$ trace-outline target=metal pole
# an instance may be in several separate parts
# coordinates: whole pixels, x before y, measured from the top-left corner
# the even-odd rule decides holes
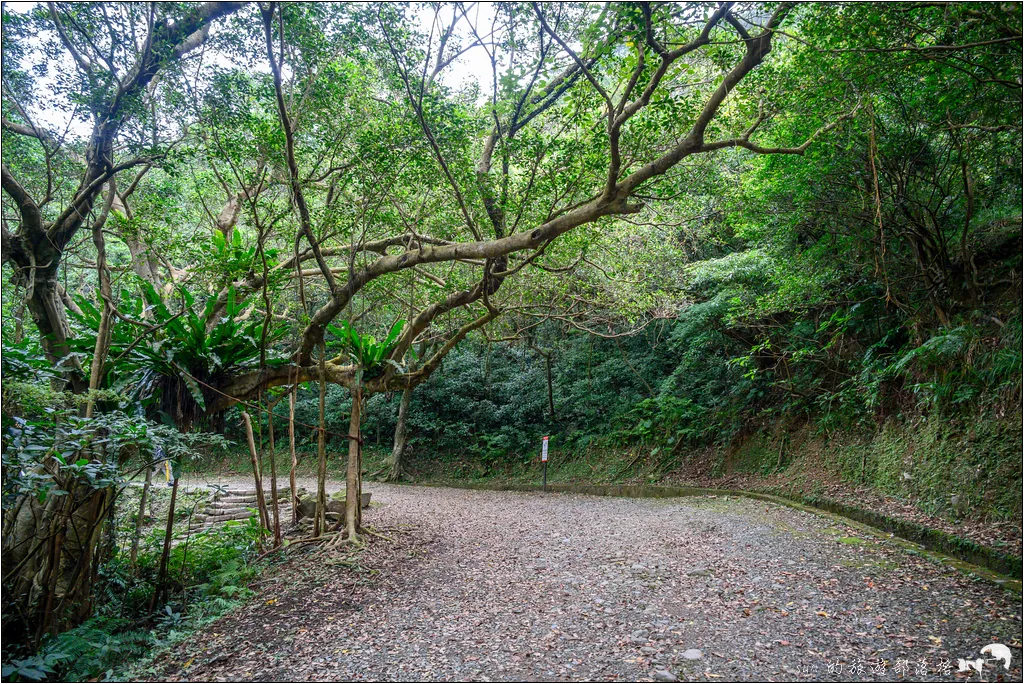
[[[543,460],[543,485],[545,492],[547,485],[547,460]]]

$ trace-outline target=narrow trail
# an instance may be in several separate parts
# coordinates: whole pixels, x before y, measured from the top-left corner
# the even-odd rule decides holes
[[[982,681],[1021,681],[1021,601],[1017,595],[813,514],[740,498],[637,500],[549,494],[477,491],[367,483],[377,505],[365,512],[366,523],[390,533],[394,541],[373,540],[362,553],[308,551],[255,588],[260,593],[249,605],[211,625],[205,636],[182,644],[156,663],[160,678],[221,681],[356,680],[627,680],[772,680],[957,681],[957,658],[976,659],[982,646],[994,642],[1010,645],[1014,658],[1010,672],[989,663]]]

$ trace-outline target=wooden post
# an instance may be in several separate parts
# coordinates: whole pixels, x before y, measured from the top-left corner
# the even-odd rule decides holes
[[[360,422],[360,405],[361,393],[359,388],[352,393],[352,405],[348,437],[349,445],[346,478],[346,508],[345,513],[347,538],[352,541],[356,541],[358,537],[359,510],[361,502],[359,489],[360,467],[360,446],[359,442]]]
[[[265,500],[263,493],[262,480],[259,465],[258,456],[253,435],[251,420],[247,412],[242,411],[242,417],[251,457],[253,471],[256,490],[257,505],[260,519],[261,528],[265,530],[270,528]]]
[[[293,386],[289,395],[289,419],[288,430],[291,464],[289,480],[291,493],[292,509],[292,524],[298,523],[298,500],[296,480],[297,458],[295,443],[294,416],[295,414],[295,403],[297,388]]]
[[[165,531],[165,536],[162,554],[153,598],[149,612],[153,612],[166,597],[166,579],[173,529],[176,499],[180,478],[175,478],[173,484]]]
[[[326,508],[327,504],[326,489],[326,437],[325,418],[326,388],[325,345],[321,341],[320,348],[320,358],[319,369],[320,373],[319,402],[318,458],[317,481],[317,495],[314,519],[313,536],[318,538],[326,529]]]
[[[273,517],[274,548],[281,546],[281,536],[280,517],[278,497],[276,467],[276,452],[274,436],[272,405],[268,404],[267,414],[268,422],[268,435],[270,456],[271,474],[271,486]]]
[[[147,465],[145,481],[141,497],[138,511],[130,554],[130,567],[134,568],[137,558],[139,544],[145,517],[145,511],[152,480],[152,468]]]

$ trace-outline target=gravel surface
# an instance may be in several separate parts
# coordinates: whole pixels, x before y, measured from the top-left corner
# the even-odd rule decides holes
[[[898,520],[904,520],[918,524],[1020,557],[1024,538],[1024,528],[1018,520],[996,521],[975,517],[955,521],[924,512],[918,502],[913,499],[888,495],[873,488],[837,480],[820,470],[810,474],[800,473],[796,482],[793,474],[779,473],[764,475],[749,473],[736,473],[719,479],[708,476],[670,478],[666,484],[715,488],[724,488],[785,494],[789,492],[808,494],[854,507],[874,511]]]
[[[697,680],[966,681],[967,674],[956,675],[958,658],[976,659],[982,646],[994,642],[1010,645],[1014,658],[1010,672],[989,663],[983,681],[1021,681],[1021,596],[824,517],[744,498],[624,499],[574,495],[479,491],[366,483],[375,504],[364,513],[364,522],[392,538],[390,542],[374,538],[362,550],[295,547],[296,555],[255,586],[258,598],[158,660],[157,679],[233,681],[357,680],[656,681]]]

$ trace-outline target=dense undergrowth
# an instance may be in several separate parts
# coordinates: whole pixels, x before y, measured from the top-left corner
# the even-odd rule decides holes
[[[175,515],[174,543],[168,561],[169,598],[160,605],[152,605],[158,574],[170,493],[159,474],[151,491],[135,564],[128,559],[141,493],[141,486],[127,486],[119,498],[115,514],[116,528],[108,540],[110,560],[102,564],[95,589],[96,607],[90,619],[67,631],[44,638],[35,653],[13,649],[5,653],[3,677],[10,681],[63,681],[116,680],[144,675],[145,663],[157,653],[201,631],[215,619],[243,603],[253,593],[247,586],[262,570],[261,565],[255,564],[260,530],[255,520],[230,522],[204,530],[189,532],[190,519],[208,499],[208,493],[179,494]]]

